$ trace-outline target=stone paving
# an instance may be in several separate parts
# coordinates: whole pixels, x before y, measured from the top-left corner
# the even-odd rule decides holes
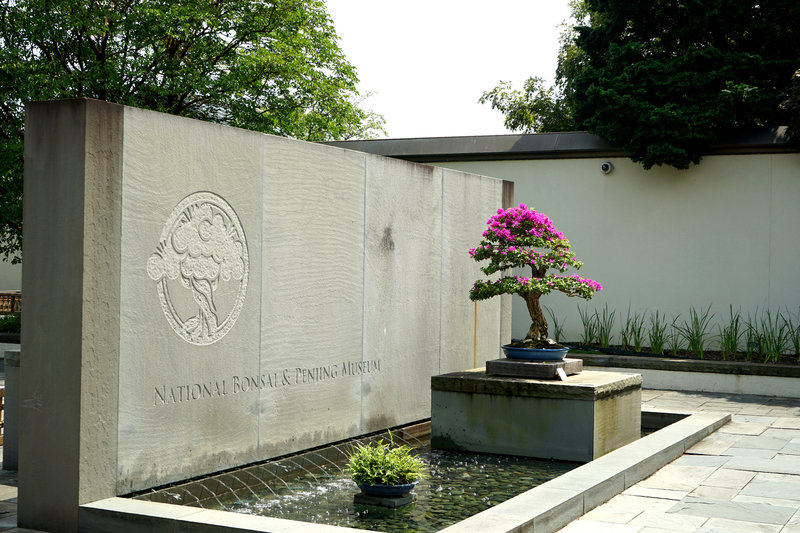
[[[561,529],[560,533],[665,533],[669,532],[738,533],[800,533],[800,400],[754,396],[650,390],[642,390],[643,409],[666,411],[732,413],[732,421],[701,441],[672,463]],[[17,489],[15,472],[0,471],[0,531],[27,533],[31,531],[16,528]]]
[[[697,532],[800,533],[800,400],[723,394],[643,390],[643,409],[697,412],[732,413],[732,421],[701,441],[672,463],[561,529],[559,533],[636,533]]]

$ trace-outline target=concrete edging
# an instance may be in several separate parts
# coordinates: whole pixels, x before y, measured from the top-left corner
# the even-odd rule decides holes
[[[664,428],[489,509],[442,530],[449,533],[474,532],[501,533],[522,531],[553,532],[619,493],[652,474],[681,455],[689,448],[730,420],[730,415],[693,414]],[[80,530],[95,533],[113,533],[136,532],[171,533],[178,530],[184,533],[241,532],[307,533],[362,532],[366,530],[285,520],[116,497],[93,502],[80,506]],[[671,413],[666,417],[682,415]]]
[[[476,531],[487,533],[506,533],[528,531],[545,533],[557,531],[565,525],[652,474],[681,455],[689,448],[730,420],[730,415],[703,414],[689,416],[637,441],[627,445],[487,510],[440,531],[450,533],[466,533]]]
[[[798,378],[792,377],[703,372],[694,372],[628,367],[605,366],[599,367],[586,365],[585,370],[598,370],[614,372],[630,372],[634,370],[642,376],[644,389],[652,389],[688,391],[748,395],[756,395],[789,398],[800,398],[800,387],[798,387]]]

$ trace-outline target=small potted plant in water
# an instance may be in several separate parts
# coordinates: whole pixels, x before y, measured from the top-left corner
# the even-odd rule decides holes
[[[540,297],[555,290],[573,296],[589,299],[603,287],[597,282],[579,277],[576,273],[570,276],[548,273],[552,269],[564,274],[569,268],[579,269],[582,265],[570,250],[569,242],[546,215],[537,212],[524,204],[504,210],[500,209],[487,222],[488,227],[483,233],[483,238],[477,247],[469,250],[470,256],[477,261],[489,260],[489,264],[481,269],[487,276],[501,271],[499,279],[477,280],[470,291],[471,300],[481,300],[503,294],[518,294],[525,300],[532,323],[524,340],[503,347],[507,357],[534,360],[563,359],[568,350],[548,337],[548,325],[539,302]],[[511,273],[512,268],[523,269],[523,275],[518,276]],[[531,275],[526,277],[525,269],[530,269]]]
[[[353,479],[365,495],[379,497],[397,497],[406,495],[415,487],[423,476],[422,470],[425,464],[421,459],[412,455],[410,446],[404,445],[396,446],[390,431],[390,442],[386,443],[382,439],[377,442],[356,445],[349,451],[347,467]]]

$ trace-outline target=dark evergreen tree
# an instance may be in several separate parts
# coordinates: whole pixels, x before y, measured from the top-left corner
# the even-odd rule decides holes
[[[666,164],[682,169],[698,162],[712,143],[729,133],[755,127],[789,125],[792,139],[800,140],[800,81],[792,76],[800,67],[800,3],[793,0],[655,0],[650,2],[623,0],[574,0],[571,7],[578,26],[567,29],[563,34],[555,87],[546,88],[540,79],[530,78],[522,93],[503,83],[481,98],[505,114],[508,128],[523,131],[556,131],[560,129],[586,129],[624,147],[634,161],[641,162],[645,168]]]
[[[681,169],[699,161],[709,145],[726,133],[747,128],[780,124],[787,119],[780,106],[780,96],[789,90],[793,73],[800,67],[800,4],[793,0],[662,0],[651,2],[631,2],[627,0],[585,0],[589,10],[594,13],[591,26],[580,27],[577,44],[585,54],[585,67],[573,81],[576,94],[575,119],[603,138],[624,145],[633,160],[641,162],[645,168],[665,164]]]

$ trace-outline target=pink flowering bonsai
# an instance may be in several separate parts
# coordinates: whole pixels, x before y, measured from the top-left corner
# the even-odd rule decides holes
[[[489,260],[489,264],[481,269],[487,276],[501,271],[501,277],[496,280],[477,280],[470,291],[470,300],[482,300],[503,294],[518,294],[525,300],[532,322],[524,343],[531,347],[551,347],[553,341],[547,339],[548,326],[539,302],[541,296],[556,290],[568,295],[589,299],[603,287],[597,282],[579,277],[576,273],[568,277],[547,272],[551,269],[563,273],[570,268],[579,269],[582,265],[570,250],[569,241],[554,226],[549,218],[524,204],[504,210],[500,209],[487,222],[488,227],[483,233],[483,238],[478,246],[469,250],[470,256],[477,261]],[[530,268],[532,276],[528,277],[512,275],[511,268]]]

